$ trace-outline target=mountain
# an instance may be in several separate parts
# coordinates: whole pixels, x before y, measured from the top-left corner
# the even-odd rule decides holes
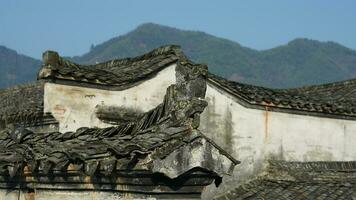
[[[196,62],[208,64],[211,72],[227,77],[233,73],[239,73],[241,77],[249,77],[253,79],[251,71],[254,71],[253,67],[255,64],[258,51],[249,48],[243,47],[237,43],[226,39],[222,39],[199,31],[184,31],[174,28],[148,23],[140,26],[133,31],[121,36],[109,40],[99,45],[95,46],[87,53],[79,57],[74,57],[73,60],[80,63],[92,63],[99,62],[119,57],[129,57],[141,54],[157,47],[168,44],[177,44],[182,46],[184,53],[194,61]]]
[[[259,80],[263,81],[257,84],[261,84],[267,83],[266,85],[274,87],[294,87],[332,82],[348,79],[356,78],[356,51],[347,48],[339,44],[332,42],[321,42],[313,40],[303,39],[296,39],[283,46],[278,47],[264,51],[260,51],[259,64],[255,68],[264,69],[265,73],[261,71],[257,74],[260,75]]]
[[[181,45],[184,51],[193,61],[208,64],[210,71],[214,73],[233,80],[251,84],[280,88],[300,87],[305,85],[318,84],[349,79],[356,77],[356,51],[352,50],[333,42],[320,42],[315,40],[305,39],[296,39],[285,45],[267,50],[259,51],[250,48],[244,47],[233,41],[216,37],[199,31],[185,31],[165,26],[149,23],[147,23],[124,35],[109,40],[92,48],[89,52],[81,56],[71,58],[75,61],[81,63],[94,63],[120,57],[128,57],[138,55],[157,47],[167,44],[176,44]]]
[[[20,83],[27,82],[30,80],[35,80],[37,71],[41,64],[40,61],[24,55],[19,54],[15,51],[8,48],[4,46],[0,46],[0,71],[1,69],[0,78],[0,88],[6,87]]]
[[[210,72],[214,73],[232,80],[251,84],[277,88],[284,88],[297,87],[314,84],[320,84],[354,78],[356,77],[356,51],[347,48],[334,42],[323,42],[307,39],[296,39],[285,45],[279,46],[271,49],[260,51],[245,47],[233,41],[216,37],[200,31],[187,31],[165,26],[149,23],[138,26],[135,30],[124,35],[113,38],[101,44],[91,47],[89,52],[81,56],[77,56],[68,58],[79,63],[93,63],[100,62],[116,58],[131,57],[147,52],[154,48],[168,44],[177,44],[182,46],[184,52],[195,62],[208,64]],[[0,70],[5,73],[0,73],[0,87],[7,86],[16,83],[22,82],[30,79],[34,79],[37,69],[40,65],[40,61],[18,54],[14,51],[0,46]]]

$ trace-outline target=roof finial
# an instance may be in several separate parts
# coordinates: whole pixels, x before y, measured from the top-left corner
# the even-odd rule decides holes
[[[45,66],[49,65],[53,66],[57,66],[59,62],[59,54],[57,52],[48,50],[49,51],[44,52],[42,57],[43,59],[43,63]]]

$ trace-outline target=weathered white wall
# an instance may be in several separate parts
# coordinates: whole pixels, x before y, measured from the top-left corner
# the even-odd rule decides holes
[[[265,110],[251,109],[244,107],[235,101],[233,97],[209,85],[208,85],[206,98],[209,103],[207,109],[203,112],[200,129],[233,154],[233,156],[239,160],[250,160],[262,156],[269,156],[290,161],[308,161],[323,160],[327,161],[334,160],[342,161],[347,160],[356,160],[356,122],[352,120],[345,120],[284,113]]]
[[[208,106],[201,116],[201,122],[200,129],[207,135],[220,145],[242,163],[235,168],[234,186],[237,180],[242,181],[258,173],[266,159],[278,159],[290,161],[343,161],[356,160],[356,121],[335,119],[301,115],[267,111],[247,108],[239,104],[234,97],[208,84],[206,98],[208,102]]]
[[[201,117],[201,129],[203,133],[210,137],[242,163],[236,167],[234,176],[231,180],[235,186],[237,181],[243,181],[252,176],[256,175],[262,167],[265,160],[270,159],[278,159],[290,161],[341,161],[356,160],[356,122],[351,120],[344,120],[275,112],[246,108],[239,104],[234,97],[208,84],[206,98],[209,104]],[[96,105],[117,106],[122,105],[143,111],[148,111],[162,102],[168,86],[175,83],[175,64],[159,72],[155,77],[127,90],[119,91],[111,91],[79,87],[61,85],[49,83],[45,84],[45,112],[51,112],[60,123],[60,132],[73,131],[80,127],[105,127],[110,126],[98,120],[94,113]]]
[[[353,147],[356,141],[356,122],[352,121],[292,114],[266,111],[246,108],[237,103],[234,97],[208,84],[206,98],[209,104],[202,116],[200,129],[228,151],[237,159],[243,161],[251,161],[267,156],[272,156],[279,159],[304,161],[321,160],[356,160],[356,147]],[[123,106],[143,111],[148,111],[162,102],[168,86],[175,83],[175,64],[159,72],[155,77],[127,90],[119,91],[114,91],[46,83],[45,88],[45,112],[51,112],[60,123],[60,131],[73,131],[80,127],[106,127],[110,125],[101,122],[95,115],[95,109],[96,105],[117,106]]]
[[[110,125],[100,121],[95,114],[95,108],[97,105],[114,106],[120,106],[122,105],[128,108],[131,108],[145,112],[155,107],[162,102],[168,86],[175,83],[175,65],[171,65],[158,73],[156,76],[134,87],[121,91],[113,91],[64,85],[49,83],[45,83],[44,104],[44,112],[51,112],[56,120],[59,121],[59,132],[74,131],[81,127],[106,127]]]
[[[177,200],[195,200],[198,198],[190,197],[179,197],[173,198],[166,194],[166,198],[164,197],[155,197],[150,195],[136,194],[131,194],[119,192],[109,191],[96,191],[74,190],[61,190],[39,189],[32,192],[22,191],[24,190],[12,189],[7,190],[5,189],[0,189],[0,200],[79,200],[77,199],[86,200],[172,200],[176,199]]]

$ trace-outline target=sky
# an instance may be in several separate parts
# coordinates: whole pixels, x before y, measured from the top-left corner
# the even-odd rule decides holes
[[[50,49],[57,51],[62,55],[67,56],[81,55],[88,52],[91,44],[97,45],[113,37],[125,34],[143,23],[150,22],[188,30],[199,30],[220,37],[229,39],[237,42],[244,46],[260,50],[271,48],[284,44],[296,38],[306,38],[324,41],[334,41],[352,49],[356,49],[356,0],[350,0],[254,0],[178,0],[173,1],[163,0],[130,0],[126,1],[116,0],[62,0],[58,1],[50,0],[0,0],[0,44],[32,57],[40,58],[43,51]]]

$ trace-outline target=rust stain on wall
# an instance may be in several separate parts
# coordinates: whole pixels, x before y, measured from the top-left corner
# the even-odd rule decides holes
[[[268,137],[269,139],[268,131],[269,115],[268,106],[265,106],[264,119],[264,143],[268,143]]]
[[[65,107],[60,105],[56,105],[53,109],[53,112],[56,114],[64,114],[66,111]]]
[[[25,192],[24,196],[25,200],[35,200],[35,192],[33,191],[27,191],[29,192]]]

